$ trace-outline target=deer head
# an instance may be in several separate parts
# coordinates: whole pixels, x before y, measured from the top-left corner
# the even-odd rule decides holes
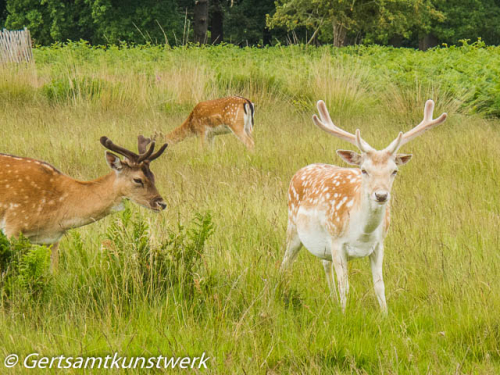
[[[408,154],[401,154],[397,153],[398,149],[408,142],[422,134],[426,131],[444,122],[447,116],[445,112],[437,118],[433,119],[434,102],[431,100],[426,101],[424,112],[424,118],[420,124],[404,134],[401,131],[398,136],[389,146],[382,150],[376,150],[369,145],[366,141],[361,138],[359,128],[355,135],[347,132],[335,126],[331,119],[324,102],[320,100],[317,104],[320,118],[313,114],[313,121],[320,128],[330,134],[347,141],[356,146],[361,152],[360,154],[353,151],[341,150],[337,150],[337,154],[345,161],[350,164],[358,166],[361,170],[362,176],[362,186],[363,192],[370,201],[379,205],[383,205],[389,201],[393,182],[398,171],[398,167],[409,162],[412,156]]]
[[[154,211],[160,211],[166,208],[166,203],[156,190],[154,174],[150,171],[150,163],[159,157],[166,149],[168,145],[166,143],[154,154],[155,142],[140,135],[138,138],[138,154],[119,146],[115,145],[111,140],[106,137],[101,137],[100,141],[103,146],[116,153],[105,151],[106,161],[110,168],[115,171],[116,175],[115,188],[120,191],[121,195],[141,205]],[[125,159],[121,159],[115,153],[122,155]]]

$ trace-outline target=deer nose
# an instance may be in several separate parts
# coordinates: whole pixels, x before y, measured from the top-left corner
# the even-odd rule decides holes
[[[377,201],[378,202],[382,203],[387,201],[388,199],[389,193],[385,191],[379,191],[375,192],[375,197]]]
[[[158,197],[160,198],[156,198],[153,202],[153,207],[159,208],[161,210],[165,210],[167,206],[166,202],[162,199],[164,198]]]

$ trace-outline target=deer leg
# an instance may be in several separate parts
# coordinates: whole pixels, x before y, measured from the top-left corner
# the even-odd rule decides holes
[[[254,147],[254,142],[252,138],[245,133],[241,136],[239,136],[237,135],[240,140],[244,143],[248,150],[253,151]]]
[[[332,266],[332,262],[327,260],[322,260],[322,263],[324,268],[327,281],[330,292],[330,297],[337,297],[336,292],[336,287],[335,287],[333,271]]]
[[[205,149],[206,147],[206,133],[205,131],[201,131],[198,135],[199,137],[200,145],[201,149]]]
[[[211,133],[207,133],[206,138],[207,144],[209,149],[211,149],[213,148],[215,135]]]
[[[241,140],[250,151],[253,151],[254,146],[254,142],[252,137],[246,133],[244,129],[238,130],[231,128],[231,129],[237,138]]]
[[[347,257],[341,246],[334,244],[332,247],[332,260],[335,271],[336,274],[342,312],[345,313],[347,298],[348,290],[349,292],[348,276]]]
[[[251,144],[251,149],[253,150],[255,142],[254,141],[252,133],[245,133],[247,134],[247,138],[248,138]]]
[[[55,242],[57,243],[52,244],[51,249],[51,271],[52,273],[56,273],[58,269],[59,259],[59,250],[58,252],[59,246],[59,242]]]
[[[286,248],[285,255],[280,268],[280,272],[283,272],[291,266],[297,255],[302,246],[295,224],[289,222],[287,229]]]
[[[387,307],[385,295],[385,288],[382,269],[384,250],[383,244],[379,243],[373,252],[370,256],[370,260],[373,280],[375,293],[379,304],[381,309],[384,314],[387,314]]]

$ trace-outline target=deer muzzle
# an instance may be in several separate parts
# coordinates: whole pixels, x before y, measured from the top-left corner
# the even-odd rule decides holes
[[[376,202],[381,203],[386,203],[389,199],[389,192],[384,190],[379,190],[375,192],[374,193],[374,197]]]
[[[154,198],[151,203],[151,207],[153,210],[160,211],[165,210],[167,206],[166,202],[164,201],[162,197],[156,197],[158,198]]]

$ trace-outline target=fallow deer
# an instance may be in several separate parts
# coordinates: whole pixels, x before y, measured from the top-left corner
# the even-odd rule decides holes
[[[156,189],[154,176],[150,169],[150,163],[157,158],[166,150],[166,143],[154,154],[155,143],[139,135],[138,142],[139,154],[116,145],[106,137],[101,137],[100,142],[106,148],[123,156],[123,160],[112,152],[105,151],[106,162],[112,170],[109,174],[92,181],[78,181],[62,173],[47,162],[0,153],[0,228],[7,237],[16,237],[21,234],[34,243],[48,245],[52,245],[51,261],[52,269],[57,269],[58,259],[58,246],[60,239],[67,230],[83,226],[99,220],[111,213],[122,209],[122,200],[126,198],[154,211],[166,209],[166,204]]]
[[[201,102],[197,104],[183,124],[165,136],[165,140],[172,145],[180,142],[188,137],[194,136],[198,136],[203,148],[207,143],[211,146],[216,135],[226,134],[231,132],[239,139],[243,142],[248,149],[252,150],[254,146],[254,142],[252,134],[254,123],[254,104],[248,99],[236,96],[232,96],[223,98]]]
[[[313,254],[322,260],[331,294],[335,293],[332,264],[336,274],[342,312],[345,311],[348,288],[347,262],[351,259],[369,256],[376,297],[382,311],[387,312],[382,266],[384,251],[383,242],[389,226],[390,212],[390,192],[399,167],[409,162],[413,155],[397,154],[399,148],[424,132],[444,122],[447,116],[445,113],[433,120],[434,101],[428,100],[425,105],[423,121],[409,132],[402,133],[387,147],[380,151],[374,149],[361,138],[359,129],[354,135],[335,126],[323,101],[319,101],[317,105],[321,120],[315,114],[312,119],[316,125],[327,133],[351,143],[361,150],[361,154],[352,151],[338,150],[337,154],[346,162],[360,168],[345,168],[324,164],[313,164],[299,170],[292,178],[288,193],[288,221],[286,245],[286,251],[281,268],[282,272],[288,268],[296,257],[303,244]]]

